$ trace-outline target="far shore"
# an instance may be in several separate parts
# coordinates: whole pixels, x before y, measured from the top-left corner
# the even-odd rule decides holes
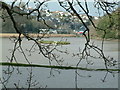
[[[74,34],[47,34],[43,37],[76,37],[76,35]],[[18,37],[20,35],[16,33],[0,33],[0,37],[6,38],[13,37]],[[44,36],[41,34],[28,34],[32,37],[37,37],[39,35],[40,36]],[[23,33],[21,36],[22,37],[24,37]]]
[[[47,34],[43,37],[78,37],[76,36],[84,37],[82,35],[68,34]],[[16,33],[0,33],[0,38],[4,38],[17,37],[20,35]],[[43,36],[42,34],[28,34],[32,37],[37,37],[39,35],[40,37]],[[120,41],[119,39],[105,39],[105,41]],[[94,38],[96,37],[92,37],[92,39],[101,40],[102,40],[102,39],[98,37]],[[21,37],[23,38],[24,36],[22,33]]]

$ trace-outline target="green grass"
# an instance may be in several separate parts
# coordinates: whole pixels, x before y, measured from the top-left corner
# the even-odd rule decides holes
[[[70,44],[70,42],[62,41],[47,41],[43,40],[38,42],[41,42],[39,43],[48,44],[53,44],[62,45],[66,45]]]

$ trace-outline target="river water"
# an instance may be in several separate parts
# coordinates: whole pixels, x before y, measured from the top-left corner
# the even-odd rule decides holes
[[[75,78],[75,70],[57,70],[45,68],[40,68],[36,67],[31,69],[34,75],[33,80],[38,80],[36,81],[40,83],[34,87],[46,87],[47,85],[47,88],[75,88],[76,83]],[[78,72],[80,75],[78,78],[77,83],[78,87],[83,88],[118,88],[118,74],[112,75],[114,74],[108,74],[105,80],[105,82],[102,82],[102,80],[106,74],[106,72],[97,71],[86,71],[78,70]],[[74,66],[78,63],[79,59],[79,57],[75,56],[74,58],[73,55],[79,53],[79,50],[84,48],[85,39],[82,37],[67,37],[63,38],[57,37],[55,38],[46,38],[46,40],[50,40],[59,41],[61,40],[66,41],[66,40],[70,42],[72,44],[68,45],[58,46],[58,49],[64,51],[66,51],[67,49],[68,54],[54,52],[62,57],[59,58],[62,58],[64,60],[62,64],[63,65],[70,66]],[[8,83],[7,82],[7,87],[15,87],[14,83],[19,83],[19,86],[22,87],[27,87],[26,82],[27,82],[28,74],[29,74],[28,71],[30,71],[30,68],[23,67],[19,67],[21,74],[17,74],[17,68],[14,70],[16,70],[12,75]],[[33,45],[33,42],[31,41],[23,40],[22,46],[30,62],[35,63],[33,64],[48,65],[50,61],[43,56],[44,55],[38,54],[37,50],[33,53],[30,55],[26,50],[30,49],[31,45]],[[105,41],[104,46],[104,51],[106,56],[110,56],[117,60],[118,60],[118,51],[119,53],[118,47],[118,43],[120,42],[114,41]],[[13,43],[7,38],[2,38],[2,48],[1,47],[0,49],[2,49],[2,59],[3,62],[8,60],[8,59],[11,55],[11,48],[13,48]],[[104,63],[105,62],[101,59],[97,59],[89,58],[90,59],[88,60],[93,62],[93,65],[87,65],[85,60],[83,60],[79,66],[81,67],[96,68],[105,68]],[[20,52],[16,52],[16,57],[18,62],[23,63],[27,63],[23,56]],[[99,47],[101,47],[101,41],[99,40],[92,40],[91,42],[93,43]],[[56,61],[51,61],[52,65],[57,65]],[[96,52],[92,51],[91,53],[92,55],[97,56]],[[7,77],[8,76],[3,73],[1,74],[5,77]],[[2,68],[3,70],[7,67],[3,66]]]

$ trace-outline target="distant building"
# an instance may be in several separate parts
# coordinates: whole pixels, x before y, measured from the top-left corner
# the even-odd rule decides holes
[[[83,34],[84,31],[78,31],[77,34]]]
[[[100,18],[95,16],[94,19],[96,20]]]
[[[39,29],[39,33],[42,34],[57,34],[57,30],[51,29]]]

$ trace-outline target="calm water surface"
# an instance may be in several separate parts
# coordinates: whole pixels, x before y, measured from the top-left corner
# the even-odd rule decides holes
[[[44,87],[47,85],[48,88],[74,88],[75,86],[75,70],[60,70],[58,71],[45,68],[37,68],[37,67],[32,69],[34,75],[33,80],[37,80],[39,83],[40,84],[35,87],[40,87],[40,85]],[[107,72],[97,72],[83,71],[79,70],[78,72],[80,75],[80,77],[78,77],[78,87],[83,88],[117,88],[118,86],[118,76],[116,73],[114,78],[112,75],[113,74],[108,74],[108,75],[105,82],[103,83],[101,79],[103,79],[106,73]],[[74,54],[79,53],[80,48],[81,49],[83,49],[85,40],[83,39],[85,38],[77,37],[68,37],[66,38],[46,38],[46,40],[51,40],[58,41],[62,40],[66,41],[66,40],[70,42],[71,43],[70,45],[60,46],[57,48],[60,50],[67,50],[69,54],[67,55],[62,53],[54,52],[62,57],[59,58],[63,58],[64,62],[61,64],[69,66],[74,66],[78,63],[79,59],[79,57],[73,57],[73,52]],[[23,40],[23,44],[22,45],[25,52],[28,57],[29,61],[35,64],[48,65],[49,63],[49,61],[40,54],[38,54],[38,51],[35,52],[30,55],[31,54],[26,51],[28,48],[29,50],[32,44],[33,46],[33,42],[27,42],[27,40]],[[27,68],[23,67],[19,67],[21,74],[17,74],[17,71],[14,72],[11,77],[7,85],[9,87],[15,87],[14,85],[15,81],[17,84],[19,81],[19,85],[22,87],[27,87],[26,82],[27,82],[26,80],[28,77],[28,72]],[[107,56],[110,56],[117,60],[118,60],[118,51],[119,53],[118,46],[118,42],[114,41],[106,41],[104,45],[104,51]],[[3,38],[2,41],[2,60],[6,62],[11,55],[11,50],[9,49],[13,48],[13,43],[7,38]],[[104,64],[103,60],[90,58],[88,59],[94,62],[94,64],[92,65],[88,65],[89,68],[104,68]],[[16,52],[16,57],[18,62],[23,63],[27,63],[22,54],[18,52]],[[97,40],[92,40],[92,44],[93,42],[99,47],[101,47],[101,41]],[[79,66],[86,67],[86,62],[84,59]],[[52,61],[53,66],[58,64],[54,61]],[[94,51],[90,54],[97,56],[97,55]],[[4,69],[7,67],[3,66],[3,70]],[[3,72],[3,76],[7,77],[5,76]],[[28,68],[29,70],[31,69],[29,68]],[[52,74],[49,73],[53,72],[52,73]]]

